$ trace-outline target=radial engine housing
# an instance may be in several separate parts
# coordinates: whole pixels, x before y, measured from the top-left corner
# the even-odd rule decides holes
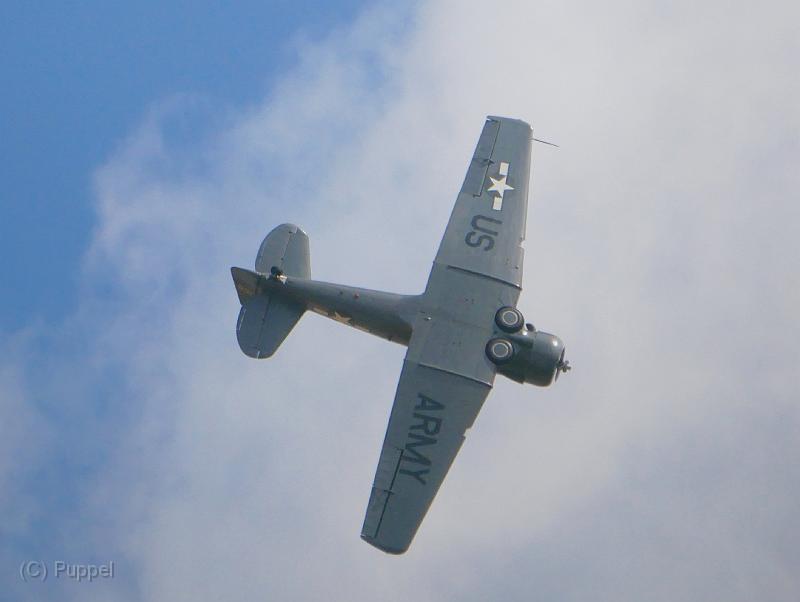
[[[554,382],[559,372],[564,369],[565,363],[564,359],[565,349],[563,342],[559,337],[545,332],[524,329],[514,334],[503,333],[502,338],[512,343],[514,349],[511,357],[498,364],[498,372],[515,381],[522,383],[529,383],[539,386],[548,386]]]

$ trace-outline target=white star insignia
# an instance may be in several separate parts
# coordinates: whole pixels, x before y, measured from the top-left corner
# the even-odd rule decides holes
[[[497,179],[492,177],[488,178],[493,182],[492,186],[488,188],[488,192],[497,192],[502,200],[505,191],[510,190],[515,190],[511,186],[506,183],[506,176],[501,177],[503,178]]]

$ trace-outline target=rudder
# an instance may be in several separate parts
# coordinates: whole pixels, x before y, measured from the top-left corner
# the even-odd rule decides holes
[[[307,234],[296,225],[287,223],[277,226],[265,237],[259,249],[255,263],[255,271],[262,274],[269,274],[274,266],[286,275],[301,278],[311,278],[309,240]]]

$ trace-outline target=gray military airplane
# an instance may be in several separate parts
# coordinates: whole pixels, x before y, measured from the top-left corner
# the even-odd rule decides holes
[[[520,383],[548,386],[569,368],[562,340],[528,325],[516,306],[521,290],[532,136],[531,126],[520,120],[489,116],[486,121],[437,254],[424,293],[408,296],[310,280],[309,236],[295,225],[283,224],[271,231],[262,242],[252,271],[235,267],[231,269],[241,307],[237,324],[237,340],[244,354],[256,359],[271,357],[307,309],[408,347],[366,511],[361,538],[387,553],[400,554],[407,550],[493,384],[497,372]]]

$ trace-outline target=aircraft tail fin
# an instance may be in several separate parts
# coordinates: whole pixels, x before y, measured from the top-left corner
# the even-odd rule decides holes
[[[262,290],[261,282],[265,279],[263,275],[245,269],[233,267],[231,271],[239,299],[242,305],[237,322],[237,340],[242,351],[250,357],[258,359],[271,357],[288,335],[305,311],[303,306],[274,294],[270,294]]]
[[[255,269],[257,273],[267,274],[271,273],[272,269],[276,268],[286,275],[301,278],[311,278],[309,242],[307,234],[296,225],[287,223],[277,226],[265,237],[259,249],[255,263]]]
[[[292,276],[296,278],[310,278],[310,264],[309,239],[305,232],[293,224],[282,224],[271,231],[264,239],[257,254],[254,271],[233,267],[231,271],[239,299],[242,305],[237,322],[237,338],[241,349],[247,356],[260,359],[272,356],[304,313],[305,307],[293,301],[285,299],[278,295],[266,292],[261,284],[265,279],[265,274]]]

